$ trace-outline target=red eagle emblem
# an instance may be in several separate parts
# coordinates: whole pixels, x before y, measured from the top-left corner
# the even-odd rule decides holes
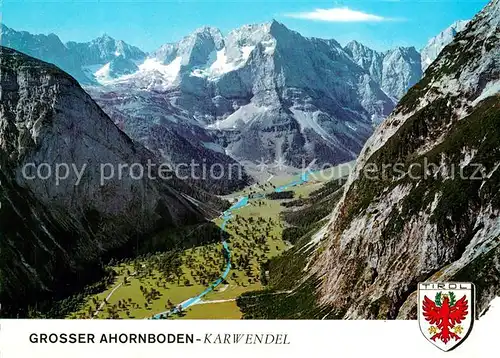
[[[465,295],[457,301],[453,292],[449,292],[448,294],[442,294],[442,292],[437,292],[434,302],[425,295],[422,304],[422,313],[425,319],[430,324],[429,331],[432,335],[430,339],[434,341],[439,340],[446,344],[453,339],[456,341],[462,339],[461,335],[465,329],[460,324],[465,320],[468,314],[468,302]]]

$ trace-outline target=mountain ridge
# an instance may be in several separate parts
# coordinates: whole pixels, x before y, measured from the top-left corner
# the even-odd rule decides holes
[[[406,92],[411,87],[421,78],[422,73],[420,69],[420,56],[414,46],[406,47],[397,47],[393,49],[381,52],[376,51],[354,40],[345,45],[343,49],[350,54],[354,61],[367,71],[376,82],[380,85],[382,90],[396,103]]]
[[[204,156],[228,165],[236,161],[251,167],[262,161],[270,163],[283,159],[292,169],[306,166],[316,158],[319,166],[326,163],[333,165],[354,159],[375,126],[390,113],[396,103],[421,76],[420,56],[414,48],[396,48],[380,54],[357,42],[352,42],[343,48],[337,41],[303,36],[274,20],[260,24],[244,25],[223,35],[219,29],[207,26],[201,27],[177,42],[165,44],[150,54],[105,35],[86,43],[67,42],[62,51],[64,59],[72,58],[71,67],[65,60],[58,64],[70,72],[79,63],[74,75],[117,124],[131,137],[139,140],[159,157],[176,165],[182,160],[180,155],[165,156],[172,148],[167,142],[175,142],[199,162]],[[5,28],[7,44],[16,45],[13,30]],[[226,179],[222,187],[235,188],[248,180],[236,182]],[[26,52],[45,59],[39,51],[28,48]],[[154,131],[164,133],[163,141]],[[23,43],[17,46],[22,51],[27,45]],[[353,52],[355,43],[360,53]],[[361,58],[363,54],[371,57],[366,60]],[[180,128],[181,123],[191,130]],[[147,122],[143,113],[149,113]],[[290,46],[294,41],[298,48]],[[212,182],[205,188],[214,187]]]
[[[335,308],[343,318],[416,318],[415,293],[417,283],[424,280],[464,281],[475,282],[478,290],[478,309],[482,311],[499,291],[498,271],[500,214],[498,205],[499,181],[498,125],[500,118],[500,71],[498,59],[500,39],[494,35],[499,28],[500,1],[492,0],[441,53],[426,71],[424,78],[404,96],[392,114],[382,124],[367,142],[358,159],[356,169],[346,185],[344,196],[334,211],[324,238],[325,249],[315,264],[315,272],[324,278],[318,290],[320,302]],[[382,176],[380,165],[402,163],[406,169],[412,163],[423,164],[424,160],[435,165],[434,169],[420,169],[418,177],[413,180],[407,177]],[[367,179],[365,171],[372,164],[377,164],[378,181]],[[475,163],[481,166],[486,173],[477,180],[471,178]],[[451,167],[457,167],[466,173],[465,177],[451,174]],[[351,257],[354,250],[359,253]]]
[[[0,47],[1,84],[0,129],[0,202],[0,229],[2,258],[0,262],[0,295],[5,313],[17,305],[21,307],[40,297],[50,298],[93,277],[85,272],[99,272],[99,261],[109,251],[121,248],[133,242],[137,248],[142,241],[163,229],[171,230],[186,225],[206,222],[206,217],[210,217],[224,208],[225,203],[192,187],[187,188],[174,180],[154,180],[131,171],[118,175],[112,175],[102,183],[103,166],[116,168],[120,164],[148,166],[149,160],[155,160],[151,153],[120,131],[110,119],[80,86],[76,80],[55,66],[8,48]],[[53,175],[37,174],[37,167],[64,164],[84,169],[80,177],[72,172],[58,183]],[[206,204],[196,203],[196,198],[202,198]]]
[[[452,24],[447,28],[437,35],[429,40],[425,47],[420,51],[422,55],[422,71],[426,72],[425,71],[430,64],[435,60],[444,47],[450,43],[456,35],[466,27],[469,21],[470,20],[458,20]]]

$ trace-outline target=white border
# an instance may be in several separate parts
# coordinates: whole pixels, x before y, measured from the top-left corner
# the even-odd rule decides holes
[[[494,308],[483,319],[476,321],[468,340],[451,352],[443,352],[428,342],[422,335],[417,321],[227,321],[137,320],[100,321],[96,320],[0,320],[0,358],[7,358],[80,358],[96,358],[197,357],[250,357],[254,358],[275,357],[334,357],[345,358],[349,357],[426,358],[443,357],[464,358],[493,357],[500,351],[500,340],[497,327],[500,309]],[[192,333],[203,339],[205,334],[230,333],[283,333],[288,335],[289,345],[271,345],[243,344],[233,345],[195,343],[190,344],[32,344],[29,340],[29,335],[34,332],[49,333],[93,333],[97,336],[103,333]]]

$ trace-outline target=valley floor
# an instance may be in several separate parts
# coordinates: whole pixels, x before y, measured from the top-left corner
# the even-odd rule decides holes
[[[105,291],[85,297],[84,303],[79,310],[68,315],[67,318],[95,318],[99,319],[122,318],[148,319],[163,312],[174,311],[180,304],[202,292],[221,276],[226,264],[226,259],[221,241],[177,252],[160,252],[110,264],[108,270],[117,274]],[[281,204],[288,199],[272,200],[265,196],[274,192],[283,184],[296,182],[299,177],[285,176],[272,176],[271,180],[256,184],[225,198],[234,202],[240,197],[247,196],[251,199],[247,205],[232,211],[233,216],[227,223],[225,230],[229,235],[227,240],[231,254],[231,269],[228,276],[219,286],[196,303],[185,310],[169,316],[169,318],[198,319],[238,319],[243,316],[236,303],[237,297],[246,292],[264,289],[265,273],[260,271],[262,264],[271,258],[279,255],[291,247],[291,243],[283,241],[282,234],[285,225],[280,214],[285,208]],[[326,181],[346,175],[348,167],[328,169],[310,176],[309,181],[286,189],[293,192],[295,199],[308,197],[310,193],[322,187]],[[223,219],[220,217],[213,221],[218,227],[222,225]]]

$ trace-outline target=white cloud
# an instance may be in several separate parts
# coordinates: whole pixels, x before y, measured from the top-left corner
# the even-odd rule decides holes
[[[321,9],[316,9],[310,12],[306,12],[290,13],[284,15],[287,17],[300,19],[315,20],[319,21],[336,22],[377,22],[389,20],[390,19],[384,17],[372,14],[366,13],[360,11],[352,10],[346,7],[341,8]]]

